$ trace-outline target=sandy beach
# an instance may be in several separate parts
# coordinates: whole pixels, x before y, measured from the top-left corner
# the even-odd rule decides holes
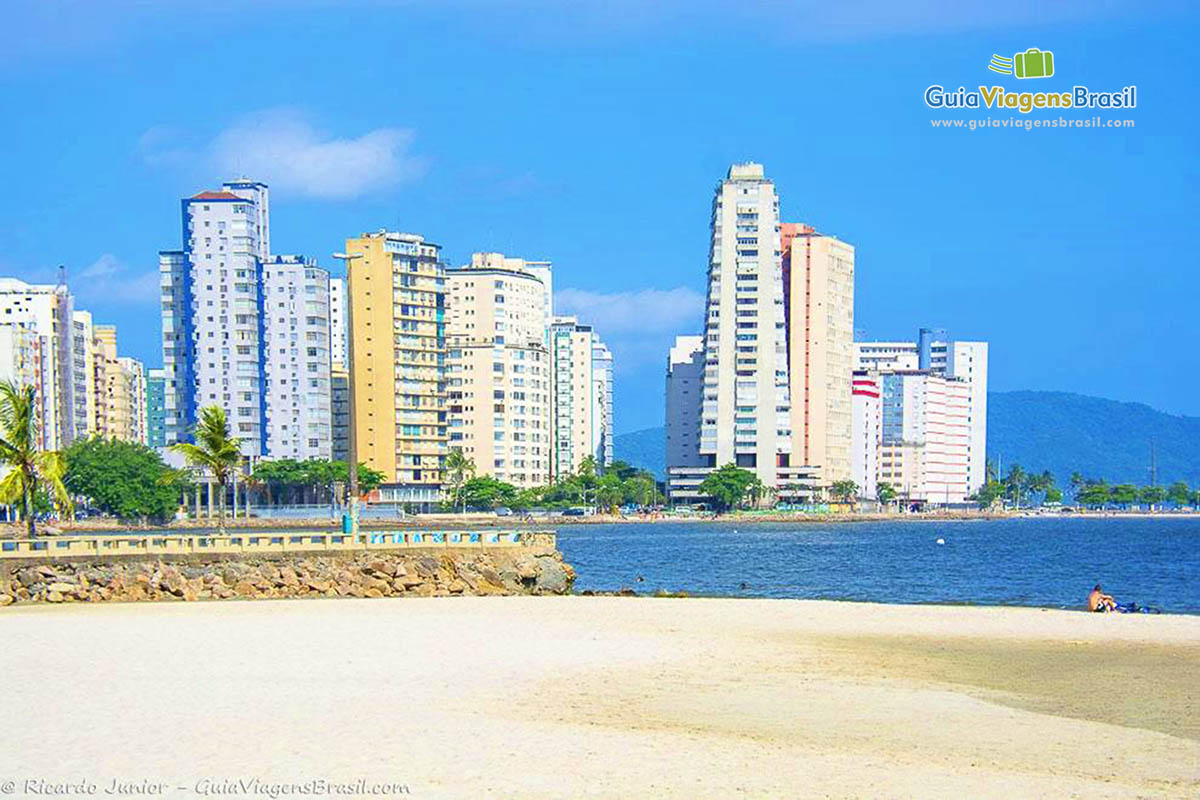
[[[9,608],[0,613],[7,743],[0,751],[0,779],[16,782],[11,796],[29,796],[24,781],[93,782],[102,795],[114,778],[167,797],[260,796],[276,785],[325,780],[345,787],[398,784],[415,798],[1044,797],[1196,797],[1200,787],[1200,617],[1112,616],[1035,609],[902,606],[773,600],[466,597],[462,598],[174,603]]]

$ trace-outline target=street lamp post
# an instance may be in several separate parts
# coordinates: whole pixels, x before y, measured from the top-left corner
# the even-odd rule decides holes
[[[353,260],[362,257],[362,253],[348,253],[338,252],[332,254],[334,258],[344,262],[346,271],[346,284],[345,301],[347,340],[348,422],[348,496],[347,500],[349,529],[353,541],[356,542],[359,531],[358,502],[359,498],[355,417],[354,342],[352,319],[352,273],[351,264]]]

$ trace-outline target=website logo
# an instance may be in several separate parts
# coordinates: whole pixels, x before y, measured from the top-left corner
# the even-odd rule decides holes
[[[1039,50],[1038,48],[1030,48],[1024,52],[1016,54],[1011,58],[994,54],[988,66],[989,70],[1000,74],[1013,75],[1019,79],[1045,78],[1054,76],[1054,58],[1052,52]]]

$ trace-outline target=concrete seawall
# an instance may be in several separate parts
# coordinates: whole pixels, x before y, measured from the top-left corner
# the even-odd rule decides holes
[[[473,595],[568,594],[575,574],[555,549],[553,535],[540,535],[520,544],[494,547],[479,544],[438,542],[419,543],[367,542],[356,548],[251,552],[182,550],[172,546],[173,552],[137,552],[135,547],[120,555],[52,557],[53,549],[0,560],[0,604],[243,599],[307,597],[373,597]]]

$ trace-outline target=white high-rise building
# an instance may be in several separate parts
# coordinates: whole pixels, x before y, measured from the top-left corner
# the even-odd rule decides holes
[[[74,398],[76,381],[74,352],[73,299],[65,285],[36,285],[12,278],[2,278],[0,282],[0,325],[11,325],[25,329],[36,338],[36,348],[29,349],[30,338],[19,333],[9,337],[18,343],[14,353],[36,355],[36,364],[19,367],[14,375],[0,375],[15,378],[37,367],[38,404],[39,448],[47,450],[60,450],[68,446],[75,438],[76,411]]]
[[[915,504],[961,504],[977,488],[971,485],[969,477],[969,459],[970,426],[968,422],[970,386],[965,382],[928,371],[887,373],[881,376],[881,401],[882,417],[878,480],[890,483],[904,501]]]
[[[184,240],[182,250],[161,252],[165,430],[167,444],[190,440],[201,407],[222,406],[246,456],[291,457],[328,457],[331,449],[329,368],[330,360],[328,274],[296,256],[271,257],[269,229],[269,191],[265,184],[248,180],[225,182],[220,190],[201,192],[182,201]],[[286,350],[286,360],[280,361],[280,349]]]
[[[77,309],[72,313],[74,402],[74,426],[77,437],[90,436],[97,433],[98,405],[98,395],[95,377],[97,372],[94,322],[91,312]]]
[[[859,497],[874,498],[877,492],[878,460],[882,441],[881,414],[881,387],[878,374],[864,371],[854,373],[852,380],[852,419],[851,478],[857,486]]]
[[[699,434],[704,363],[704,336],[677,336],[669,353],[666,377],[666,419],[665,430],[666,464],[670,467],[700,467],[702,462],[699,451]]]
[[[595,406],[593,413],[598,422],[593,427],[593,444],[592,453],[599,465],[606,466],[612,464],[614,451],[613,438],[613,355],[607,346],[593,333],[592,365],[594,388],[593,394]]]
[[[552,457],[552,475],[557,480],[578,471],[585,458],[592,455],[601,469],[610,462],[611,448],[604,443],[612,440],[611,400],[600,397],[606,383],[611,387],[611,378],[597,377],[596,372],[598,367],[611,375],[611,355],[590,325],[582,324],[574,317],[562,316],[553,318],[550,330],[552,377],[551,425],[553,446]]]
[[[328,272],[312,262],[295,255],[275,255],[262,266],[265,325],[265,395],[267,453],[271,458],[330,459],[332,454],[330,352],[330,284]]]
[[[344,370],[347,366],[347,335],[348,337],[346,282],[344,278],[331,278],[329,282],[329,340],[330,359],[332,364]]]
[[[713,469],[731,463],[756,473],[765,486],[776,487],[781,484],[780,469],[790,466],[791,439],[787,344],[781,253],[779,202],[773,182],[766,178],[760,163],[731,165],[726,178],[717,187],[713,203],[705,339],[705,364],[699,450],[704,465]]]

